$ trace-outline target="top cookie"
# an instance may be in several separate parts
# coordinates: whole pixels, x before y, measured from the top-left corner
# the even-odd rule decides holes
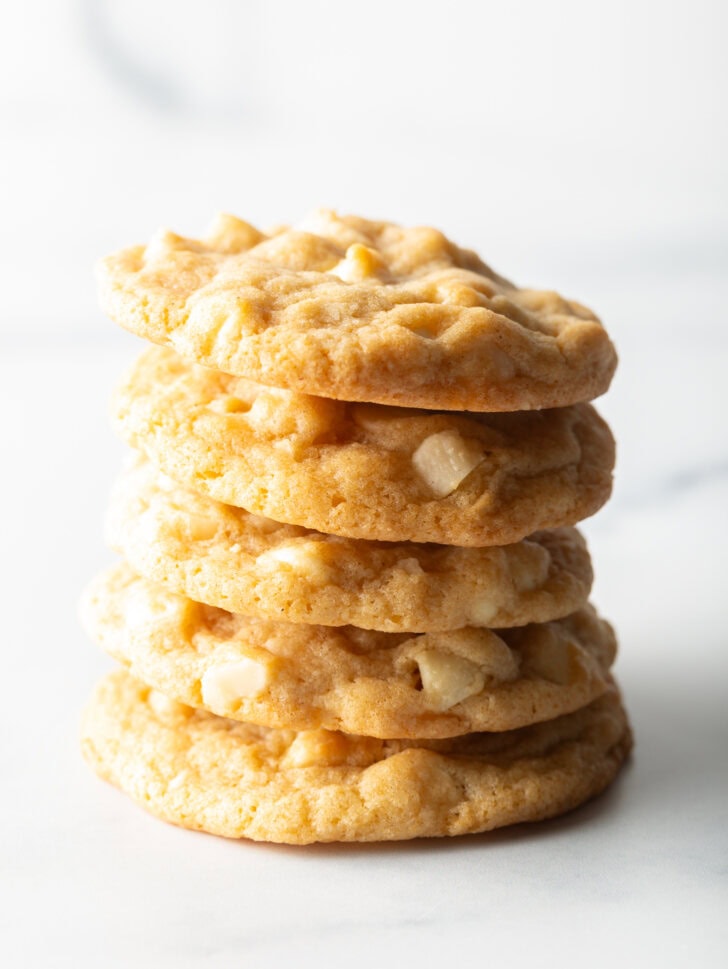
[[[102,261],[98,270],[102,306],[116,322],[151,341],[171,347],[198,363],[258,382],[330,398],[449,410],[509,411],[557,407],[594,398],[607,390],[616,365],[616,352],[598,319],[587,309],[552,292],[520,289],[493,272],[475,253],[457,247],[435,228],[408,228],[319,210],[295,227],[283,227],[266,234],[231,216],[220,216],[201,241],[162,231],[146,246],[126,248]]]

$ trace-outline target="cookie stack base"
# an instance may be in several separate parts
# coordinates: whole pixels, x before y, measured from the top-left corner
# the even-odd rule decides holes
[[[100,682],[83,719],[82,752],[95,771],[157,816],[175,824],[228,837],[292,844],[395,840],[482,832],[506,825],[549,818],[571,810],[606,789],[632,748],[631,732],[615,685],[591,705],[568,715],[536,725],[496,734],[474,734],[438,741],[383,741],[320,730],[306,731],[274,730],[225,719],[170,700],[119,670]]]

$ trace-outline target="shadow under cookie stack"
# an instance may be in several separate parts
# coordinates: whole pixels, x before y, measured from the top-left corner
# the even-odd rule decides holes
[[[553,293],[518,289],[432,228],[411,229],[320,211],[298,226],[265,234],[231,216],[220,217],[200,242],[168,233],[104,259],[100,269],[102,305],[115,321],[157,345],[144,352],[116,393],[115,424],[135,453],[113,494],[107,537],[124,561],[97,579],[84,596],[83,615],[89,634],[123,667],[99,684],[83,719],[83,752],[97,773],[166,821],[227,836],[277,842],[370,841],[471,833],[562,814],[606,788],[630,750],[632,736],[610,670],[616,647],[613,632],[587,602],[592,578],[589,554],[575,526],[609,498],[615,447],[609,429],[587,402],[607,390],[617,361],[601,323],[586,309]]]

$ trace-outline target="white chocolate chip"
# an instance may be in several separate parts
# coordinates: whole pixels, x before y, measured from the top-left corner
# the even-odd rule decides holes
[[[439,497],[444,497],[452,493],[484,458],[484,451],[479,443],[464,440],[456,431],[446,430],[429,436],[424,440],[413,454],[412,461],[416,470],[435,494]]]
[[[516,679],[519,674],[519,665],[518,658],[501,637],[488,628],[466,628],[445,633],[431,633],[421,636],[414,642],[415,648],[433,649],[465,659],[480,668],[488,681],[506,681]]]
[[[250,408],[250,401],[245,400],[233,395],[227,395],[214,398],[208,405],[209,409],[215,413],[226,414],[233,414],[246,413]]]
[[[412,575],[420,575],[425,573],[418,559],[412,557],[399,560],[397,568],[401,572]]]
[[[217,524],[213,519],[200,515],[193,514],[188,517],[187,521],[190,538],[194,541],[205,541],[214,537],[217,532]]]
[[[168,791],[174,791],[184,786],[187,781],[190,772],[184,769],[171,779],[167,786]]]
[[[284,401],[273,392],[265,390],[259,393],[253,401],[249,410],[245,416],[247,421],[254,427],[262,429],[270,425],[279,415],[276,413]]]
[[[397,669],[404,672],[412,661],[419,663],[420,655],[424,652],[433,652],[465,661],[481,670],[488,681],[506,681],[516,679],[519,674],[519,658],[494,631],[484,628],[476,628],[472,626],[453,631],[422,634],[404,642],[398,648]]]
[[[273,549],[266,553],[262,557],[286,564],[295,569],[304,570],[310,555],[309,547],[300,545],[298,546],[281,546]]]
[[[536,543],[530,542],[520,549],[524,554],[516,555],[513,559],[510,567],[514,585],[519,593],[531,592],[543,586],[547,579],[551,562],[551,558],[547,550]]]
[[[334,275],[345,282],[354,282],[361,281],[374,275],[383,268],[382,260],[376,252],[364,245],[356,243],[349,246],[346,252],[345,258],[328,271],[329,275]]]
[[[416,657],[428,706],[432,709],[439,712],[447,710],[471,696],[482,691],[485,684],[485,675],[479,667],[462,657],[434,649],[421,651]]]
[[[469,625],[485,627],[489,625],[499,610],[499,604],[485,596],[482,596],[472,603],[469,610],[468,623]]]
[[[147,701],[150,707],[159,718],[163,720],[167,720],[182,716],[186,718],[190,716],[192,712],[191,708],[168,697],[162,693],[155,690],[151,690],[148,696]]]
[[[285,758],[286,766],[295,767],[306,767],[315,765],[326,766],[331,766],[345,762],[348,750],[348,745],[344,737],[337,733],[322,729],[314,729],[299,732],[288,749]]]
[[[480,665],[487,677],[494,681],[503,682],[512,681],[519,676],[519,662],[517,656],[497,634],[489,630],[480,630],[483,637],[480,647]]]
[[[304,540],[294,544],[280,545],[264,552],[257,558],[257,564],[262,568],[281,567],[299,574],[308,580],[317,584],[324,584],[330,579],[330,571],[323,558],[324,543],[311,540]]]
[[[227,709],[235,705],[240,699],[257,697],[266,687],[270,679],[270,669],[264,664],[248,658],[244,658],[233,663],[212,667],[206,671],[202,679],[202,695],[204,703],[214,710]]]

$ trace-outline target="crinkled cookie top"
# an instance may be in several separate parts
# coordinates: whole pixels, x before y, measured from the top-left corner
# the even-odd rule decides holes
[[[294,227],[283,226],[265,233],[230,215],[220,216],[200,241],[161,231],[147,244],[124,249],[100,262],[99,275],[102,306],[116,322],[150,341],[170,346],[194,362],[260,382],[329,398],[451,410],[504,411],[549,408],[592,399],[607,390],[616,365],[616,352],[598,319],[587,309],[552,292],[518,288],[492,271],[474,252],[459,248],[433,227],[408,228],[320,210]]]

